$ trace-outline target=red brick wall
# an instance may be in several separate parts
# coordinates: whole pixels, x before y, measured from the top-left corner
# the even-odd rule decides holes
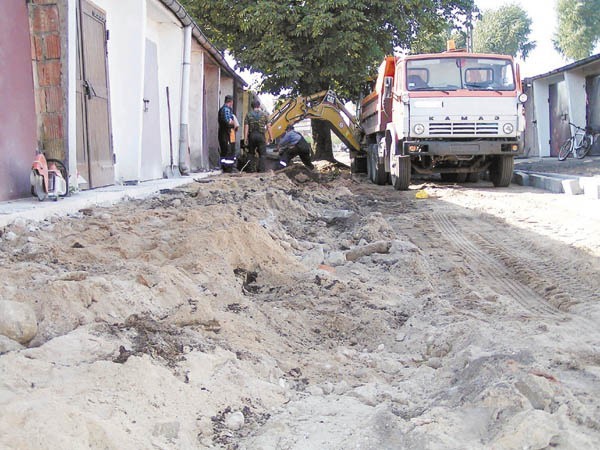
[[[66,22],[66,5],[64,0],[31,0],[29,4],[34,82],[36,94],[36,110],[38,121],[38,138],[40,145],[48,157],[66,160],[66,131],[67,117],[66,98],[67,74],[66,57],[63,47],[67,35]]]

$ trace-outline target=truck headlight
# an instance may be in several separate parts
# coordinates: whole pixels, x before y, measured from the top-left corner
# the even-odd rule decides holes
[[[414,125],[413,130],[416,135],[420,135],[424,133],[425,131],[425,126],[422,124],[419,123]]]
[[[514,126],[510,123],[505,123],[503,126],[503,130],[504,134],[511,134],[514,130]]]
[[[523,93],[521,93],[518,98],[519,102],[524,103],[526,102],[528,98],[527,94]]]

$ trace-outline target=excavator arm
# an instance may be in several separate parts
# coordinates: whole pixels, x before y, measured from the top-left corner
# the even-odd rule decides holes
[[[360,139],[362,130],[358,121],[344,106],[333,91],[329,90],[306,96],[300,96],[286,101],[272,113],[269,119],[273,139],[276,139],[284,133],[287,126],[292,125],[304,119],[319,119],[329,122],[334,133],[350,150],[360,151]]]

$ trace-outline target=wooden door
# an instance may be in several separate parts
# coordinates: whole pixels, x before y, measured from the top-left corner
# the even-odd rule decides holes
[[[568,98],[566,85],[564,81],[549,85],[550,139],[550,156],[558,156],[560,148],[563,142],[571,136],[571,132],[569,124],[568,103]]]
[[[106,16],[105,12],[86,0],[80,0],[79,4],[78,25],[78,59],[77,108],[77,128],[78,132],[77,145],[78,168],[79,172],[87,181],[87,187],[92,188],[114,184],[114,161],[111,132],[109,86],[108,80]]]
[[[89,189],[90,185],[89,164],[89,159],[87,141],[86,99],[86,90],[84,86],[83,68],[82,65],[83,59],[81,55],[81,44],[79,24],[78,22],[77,43],[77,71],[76,94],[76,131],[77,135],[76,148],[77,171],[80,176],[79,188],[84,189]]]

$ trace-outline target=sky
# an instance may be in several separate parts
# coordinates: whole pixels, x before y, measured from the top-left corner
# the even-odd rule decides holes
[[[520,66],[522,78],[543,74],[573,62],[563,58],[553,47],[552,40],[557,24],[555,6],[557,0],[529,0],[524,2],[519,1],[520,6],[524,8],[532,20],[530,39],[536,42],[536,46],[526,60],[517,60]],[[517,0],[475,0],[475,4],[482,10],[495,9],[503,5],[513,3]],[[252,85],[256,82],[257,78],[247,73],[240,73],[243,78]],[[273,102],[270,96],[260,96],[269,110]],[[600,52],[600,48],[596,48],[596,52]]]
[[[537,43],[536,48],[533,50],[525,61],[519,60],[518,62],[521,68],[521,74],[523,78],[542,74],[563,66],[571,62],[562,57],[554,48],[552,42],[553,35],[557,27],[556,12],[555,10],[556,0],[529,0],[525,2],[518,2],[521,7],[527,12],[532,21],[530,39]],[[514,3],[514,1],[508,0],[475,0],[475,4],[483,11],[487,9],[496,9],[502,5]]]

